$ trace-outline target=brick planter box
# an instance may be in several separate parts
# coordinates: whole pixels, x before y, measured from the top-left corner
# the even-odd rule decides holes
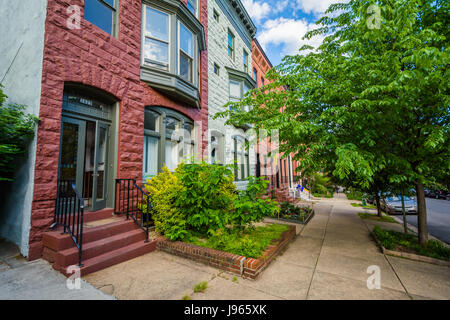
[[[315,213],[314,214],[314,210],[306,217],[305,221],[296,220],[292,219],[281,218],[273,217],[268,216],[268,218],[277,220],[291,223],[295,223],[305,225],[311,220]]]
[[[278,240],[268,246],[263,254],[261,258],[255,259],[213,249],[201,247],[191,244],[179,241],[173,242],[162,237],[158,239],[157,245],[157,249],[165,252],[195,261],[200,262],[236,275],[239,275],[245,278],[254,279],[268,266],[275,256],[282,252],[296,235],[295,226],[289,226],[289,230],[285,231]]]

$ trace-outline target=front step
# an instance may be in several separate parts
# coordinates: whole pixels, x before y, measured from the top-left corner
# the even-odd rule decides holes
[[[133,220],[128,220],[124,217],[116,216],[111,217],[112,211],[102,210],[103,212],[91,213],[90,217],[83,227],[83,245],[81,274],[85,275],[113,265],[139,256],[146,253],[156,250],[156,240],[145,242],[146,236],[144,231],[135,224]],[[78,250],[70,236],[67,234],[62,234],[62,229],[60,226],[57,230],[45,233],[43,236],[43,258],[54,264],[53,268],[68,276],[67,267],[78,264]]]
[[[156,246],[157,240],[151,240],[147,243],[143,241],[135,243],[103,254],[83,261],[83,265],[80,271],[82,276],[101,270],[119,263],[127,261],[156,250]],[[72,274],[67,273],[67,267],[54,266],[52,266],[63,274],[68,277]]]

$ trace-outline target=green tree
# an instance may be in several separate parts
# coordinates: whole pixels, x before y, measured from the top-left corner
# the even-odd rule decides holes
[[[1,84],[0,86],[0,181],[12,181],[16,170],[25,156],[31,139],[33,138],[38,118],[32,115],[24,113],[25,106],[16,104],[5,104],[7,96],[3,93]]]
[[[302,171],[316,171],[322,168],[340,179],[348,179],[362,189],[369,189],[375,183],[378,174],[386,176],[381,179],[396,185],[412,180],[416,189],[418,204],[419,242],[424,245],[428,239],[424,190],[424,184],[438,174],[449,171],[450,165],[449,134],[449,70],[448,31],[450,5],[448,1],[404,0],[377,1],[363,0],[352,0],[346,4],[335,4],[330,6],[325,17],[318,21],[320,27],[306,35],[307,39],[319,35],[326,36],[319,48],[306,54],[304,50],[314,49],[307,46],[301,48],[302,54],[285,57],[281,65],[270,71],[268,76],[273,82],[259,89],[249,92],[242,101],[234,106],[241,112],[246,105],[253,105],[252,111],[245,113],[227,110],[216,116],[228,117],[228,123],[254,123],[256,128],[279,129],[280,152],[296,153]],[[288,90],[277,90],[282,87]]]

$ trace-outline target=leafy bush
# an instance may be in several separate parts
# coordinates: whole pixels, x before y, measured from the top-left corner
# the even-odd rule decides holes
[[[406,234],[390,230],[386,230],[382,229],[378,226],[375,226],[373,230],[374,233],[381,243],[386,249],[393,250],[397,249],[399,247],[403,247],[415,251],[417,254],[439,259],[450,260],[450,249],[440,242],[435,240],[430,240],[422,247],[418,242],[417,236],[410,234]]]
[[[349,200],[355,200],[362,201],[362,200],[364,193],[353,188],[349,188],[346,193],[348,201]]]
[[[14,173],[20,164],[20,160],[24,158],[30,141],[34,135],[36,125],[39,119],[32,115],[24,113],[25,106],[16,104],[12,104],[4,105],[7,96],[2,92],[0,84],[0,181],[12,181],[13,179]]]
[[[246,190],[241,191],[234,203],[234,209],[230,213],[230,222],[234,228],[244,228],[253,222],[261,221],[266,216],[273,216],[279,209],[276,202],[270,199],[264,199],[260,198],[266,191],[269,181],[262,178],[253,177],[249,177],[249,182]]]
[[[281,203],[280,210],[280,216],[286,219],[299,220],[304,221],[307,217],[312,211],[312,209],[308,207],[294,205],[286,201]]]
[[[167,167],[163,167],[162,172],[152,179],[147,180],[145,187],[151,196],[151,202],[153,206],[152,217],[154,221],[156,231],[160,232],[168,238],[172,240],[181,239],[185,238],[188,233],[186,227],[186,219],[178,208],[174,204],[177,197],[181,189],[176,176],[171,173]]]
[[[229,166],[224,166],[214,165],[203,162],[199,164],[180,164],[175,172],[181,187],[175,201],[175,205],[186,219],[186,223],[191,230],[205,234],[224,228],[229,222],[229,213],[233,207],[233,201],[236,199],[233,173]]]

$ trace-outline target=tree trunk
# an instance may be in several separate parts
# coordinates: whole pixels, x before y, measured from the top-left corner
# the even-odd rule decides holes
[[[424,191],[424,187],[422,183],[416,183],[417,206],[418,216],[418,230],[419,244],[421,245],[425,245],[428,240],[427,221],[427,214],[425,198]]]
[[[382,215],[380,204],[380,197],[378,193],[375,196],[377,211],[377,212],[378,215],[381,219]]]

